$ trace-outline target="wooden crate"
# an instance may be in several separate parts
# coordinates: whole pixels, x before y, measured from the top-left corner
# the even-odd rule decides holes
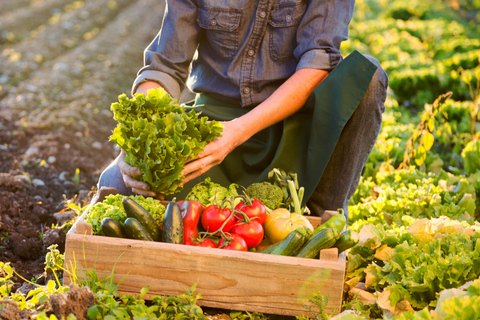
[[[87,270],[95,270],[100,277],[110,275],[114,268],[114,283],[121,282],[118,288],[120,294],[138,295],[142,287],[149,286],[149,291],[146,300],[154,295],[179,295],[196,283],[196,293],[202,293],[202,298],[197,302],[200,306],[292,316],[310,313],[302,306],[314,292],[329,296],[326,313],[338,313],[341,307],[345,270],[345,254],[339,256],[336,248],[322,250],[320,259],[311,259],[272,255],[252,252],[242,252],[137,240],[115,238],[92,235],[92,226],[84,221],[85,211],[68,233],[66,237],[65,268],[71,272],[74,265],[78,268],[76,274],[80,276]],[[320,225],[320,218],[308,217],[314,226]],[[63,284],[68,285],[72,280],[66,271]],[[102,195],[97,201],[103,200]]]

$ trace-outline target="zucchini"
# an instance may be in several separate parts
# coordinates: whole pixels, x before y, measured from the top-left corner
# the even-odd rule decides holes
[[[161,241],[161,232],[154,219],[148,211],[130,197],[124,197],[122,201],[127,217],[136,218],[141,224],[149,234],[151,238],[155,241]]]
[[[124,227],[121,223],[111,218],[107,217],[102,220],[101,224],[101,228],[102,232],[105,236],[122,238],[126,238],[126,235]]]
[[[338,238],[337,232],[330,228],[322,229],[317,233],[313,235],[310,239],[301,249],[296,256],[306,258],[314,258],[319,255],[320,250],[329,248],[334,245]]]
[[[133,239],[149,241],[153,241],[153,239],[143,226],[137,219],[129,217],[125,220],[124,227],[128,238]]]
[[[352,230],[347,230],[341,234],[340,235],[337,241],[335,242],[334,247],[338,248],[338,253],[340,253],[350,248],[351,248],[357,244],[359,240],[359,236],[357,232]]]
[[[162,241],[169,243],[182,244],[184,239],[183,225],[183,221],[181,211],[179,205],[175,202],[170,202],[167,206],[165,212],[162,228]]]
[[[342,232],[346,224],[346,219],[342,209],[339,213],[333,215],[326,221],[316,228],[313,232],[314,235],[318,233],[320,230],[330,228],[334,230],[337,234],[338,235]]]
[[[307,231],[308,228],[302,226],[297,228],[293,231],[288,234],[287,237],[280,242],[276,246],[270,253],[276,255],[291,256],[295,255],[293,254],[302,247],[304,243],[308,241],[309,235]]]
[[[262,253],[266,253],[269,254],[282,242],[279,242],[266,248],[258,252]]]

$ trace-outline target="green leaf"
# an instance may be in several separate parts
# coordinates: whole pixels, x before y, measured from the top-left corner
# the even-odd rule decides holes
[[[95,320],[99,314],[99,309],[96,305],[92,305],[94,306],[89,307],[87,311],[87,315],[90,320]]]
[[[432,133],[426,132],[422,137],[423,146],[427,152],[429,150],[432,148],[434,141],[434,137]]]
[[[432,117],[428,119],[427,123],[427,127],[430,132],[433,132],[435,128],[435,119],[436,118]]]
[[[142,288],[139,297],[138,295],[138,299],[140,299],[145,295],[147,294],[149,290],[149,286],[144,287]]]
[[[129,164],[138,168],[143,175],[138,179],[148,183],[153,191],[167,195],[175,193],[183,189],[180,185],[183,179],[181,173],[187,159],[196,157],[208,143],[220,136],[224,126],[216,121],[210,121],[205,117],[200,118],[194,111],[185,113],[185,108],[177,103],[164,89],[150,89],[148,95],[136,93],[134,99],[129,99],[123,94],[119,96],[119,101],[111,105],[111,109],[114,113],[114,119],[118,121],[118,125],[113,131],[110,140],[115,142],[126,154],[125,161]]]
[[[415,152],[415,158],[414,156],[415,164],[418,166],[420,166],[425,162],[426,158],[426,151],[424,147],[423,146],[419,146]]]

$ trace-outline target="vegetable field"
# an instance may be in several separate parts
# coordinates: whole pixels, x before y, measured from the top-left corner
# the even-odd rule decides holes
[[[389,75],[389,90],[381,133],[366,165],[358,189],[350,201],[348,229],[358,235],[359,243],[346,252],[347,261],[343,308],[334,317],[323,310],[328,297],[319,292],[311,298],[318,308],[312,309],[317,319],[480,319],[480,131],[478,111],[480,100],[480,2],[476,0],[412,1],[358,0],[350,29],[350,39],[341,46],[344,56],[355,50],[376,57]],[[152,301],[144,301],[147,287],[135,296],[117,297],[115,284],[94,274],[81,286],[62,287],[65,234],[92,197],[99,174],[116,156],[119,150],[109,139],[116,125],[110,106],[123,93],[129,94],[131,84],[142,63],[142,52],[160,28],[165,2],[148,0],[4,0],[0,5],[0,319],[34,318],[39,319],[67,318],[72,311],[78,319],[109,319],[150,319],[276,319],[280,317],[267,314],[201,308],[195,303],[199,298],[192,287],[179,297],[157,297]]]

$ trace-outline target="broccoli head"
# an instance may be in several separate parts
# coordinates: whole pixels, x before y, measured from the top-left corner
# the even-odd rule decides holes
[[[246,190],[246,194],[251,198],[257,199],[263,203],[268,209],[272,210],[276,209],[282,205],[284,198],[284,193],[282,189],[278,186],[269,182],[258,182],[250,185]]]

